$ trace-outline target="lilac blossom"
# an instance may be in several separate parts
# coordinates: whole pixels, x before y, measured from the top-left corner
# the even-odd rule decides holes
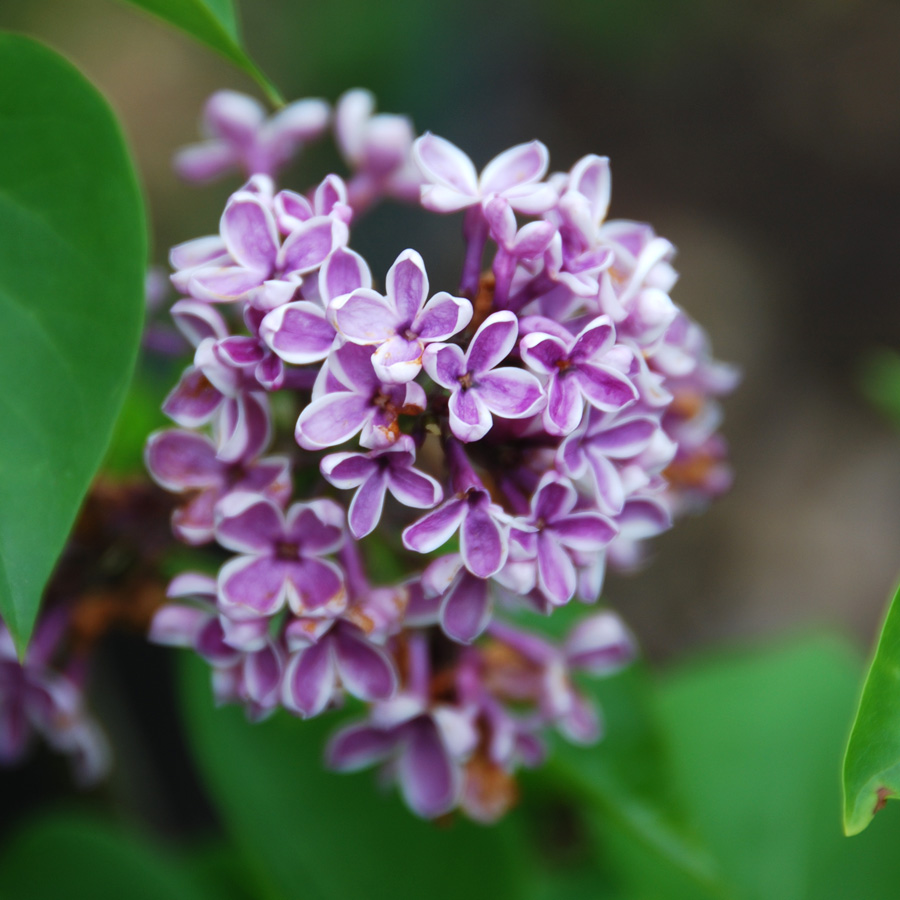
[[[268,119],[261,104],[249,96],[232,91],[219,91],[210,98],[204,109],[202,127],[206,140],[202,143],[186,147],[177,153],[174,164],[177,172],[188,181],[203,182],[214,180],[233,171],[241,171],[246,177],[255,174],[275,175],[307,143],[321,136],[328,126],[330,115],[328,104],[321,100],[309,99],[290,104]]]
[[[497,367],[514,349],[518,333],[518,321],[511,312],[497,312],[487,318],[474,335],[465,354],[456,344],[433,344],[426,351],[423,361],[426,372],[437,384],[451,391],[448,407],[450,429],[459,440],[466,442],[479,441],[492,427],[492,415],[515,419],[526,417],[536,412],[544,404],[544,392],[536,377],[523,369],[514,367]]]
[[[585,402],[603,411],[620,410],[638,398],[638,391],[621,370],[629,365],[632,355],[628,348],[616,343],[616,330],[608,317],[600,316],[589,323],[574,337],[550,320],[536,317],[527,321],[528,332],[519,343],[522,359],[532,369],[547,379],[547,403],[543,415],[544,425],[550,434],[567,435],[581,423]]]
[[[382,195],[408,201],[418,200],[422,178],[411,157],[414,135],[413,126],[408,117],[382,113],[374,115],[375,99],[370,92],[360,89],[345,92],[336,105],[334,120],[336,142],[343,157],[354,173],[348,187],[349,201],[355,210],[364,210]]]
[[[415,508],[431,508],[443,499],[443,490],[436,480],[414,468],[415,447],[411,438],[403,434],[393,445],[364,454],[351,452],[332,454],[322,459],[321,466],[322,473],[331,484],[342,489],[357,489],[348,511],[348,526],[358,540],[372,532],[380,521],[385,495],[388,491],[404,506]]]
[[[82,663],[74,657],[64,669],[57,669],[52,662],[59,653],[67,622],[67,612],[62,608],[57,608],[41,616],[23,663],[19,661],[11,634],[0,619],[0,766],[11,766],[20,763],[29,751],[35,736],[39,736],[53,749],[70,757],[76,780],[85,787],[94,784],[106,774],[110,765],[110,753],[105,736],[85,709],[83,688],[84,672]]]
[[[449,339],[468,324],[473,314],[471,302],[442,291],[428,300],[429,284],[423,260],[417,252],[406,249],[396,260],[387,274],[385,296],[364,287],[336,299],[329,305],[329,317],[339,333],[351,343],[376,347],[371,361],[376,375],[384,383],[405,383],[414,379],[421,369],[423,352],[428,344]]]
[[[296,424],[297,442],[306,449],[319,449],[340,444],[362,432],[360,440],[363,446],[373,448],[391,444],[399,438],[398,417],[403,412],[412,413],[423,410],[426,404],[424,391],[418,383],[385,384],[377,376],[372,363],[373,349],[348,342],[330,357],[329,375],[334,379],[334,387],[313,398],[313,402],[303,410]]]
[[[296,620],[285,630],[289,646],[293,652],[288,662],[284,676],[282,702],[287,709],[305,718],[314,716],[323,711],[342,688],[351,695],[365,701],[389,700],[394,694],[397,686],[397,676],[392,658],[382,649],[370,641],[360,628],[345,620],[334,620],[324,634],[317,635],[304,627],[302,620]]]
[[[330,500],[320,500],[294,504],[285,512],[268,497],[248,492],[236,492],[224,497],[219,506],[215,530],[218,543],[240,555],[228,561],[219,573],[218,588],[220,604],[235,618],[271,616],[287,605],[298,615],[327,615],[342,610],[347,603],[343,574],[336,564],[321,557],[337,550],[343,540],[343,510]]]
[[[537,140],[500,152],[479,175],[466,153],[435,134],[416,138],[409,119],[376,113],[372,95],[355,89],[339,99],[333,133],[350,175],[327,174],[303,190],[277,187],[270,176],[280,164],[273,151],[251,166],[235,147],[262,147],[263,113],[244,104],[224,104],[235,129],[194,156],[214,171],[223,147],[252,177],[227,200],[217,234],[182,243],[171,252],[172,285],[183,294],[170,311],[195,354],[163,408],[180,427],[151,435],[145,456],[154,478],[185,500],[172,520],[176,535],[194,544],[212,539],[231,554],[215,578],[188,573],[175,579],[151,630],[155,641],[190,648],[210,663],[216,702],[240,704],[255,719],[280,707],[303,719],[324,714],[354,696],[364,710],[333,737],[326,753],[331,767],[349,771],[377,763],[416,814],[430,819],[457,809],[480,822],[494,822],[517,801],[517,771],[543,762],[550,728],[577,743],[593,743],[603,735],[602,712],[576,684],[578,674],[608,676],[635,657],[634,640],[613,612],[581,612],[574,600],[597,604],[608,567],[628,571],[644,561],[649,541],[731,483],[718,399],[736,385],[736,373],[711,357],[707,335],[672,300],[674,247],[646,224],[608,219],[611,190],[609,159],[592,154],[548,178],[549,151]],[[461,281],[432,293],[423,257],[411,246],[396,257],[382,285],[373,281],[371,263],[353,248],[356,226],[367,210],[385,198],[415,201],[426,213],[463,211]],[[543,636],[541,623],[522,627],[521,611],[555,615],[566,604],[576,624],[562,641]],[[283,423],[296,415],[292,444]],[[271,442],[279,455],[262,456]]]

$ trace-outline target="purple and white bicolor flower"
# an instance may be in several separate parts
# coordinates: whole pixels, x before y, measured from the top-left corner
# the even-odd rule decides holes
[[[355,174],[348,185],[349,202],[356,211],[365,209],[381,196],[385,195],[408,201],[418,201],[422,177],[411,158],[414,133],[412,124],[406,116],[381,113],[374,115],[375,99],[370,92],[360,89],[347,91],[339,100],[335,108],[334,126],[336,141],[341,154]]]
[[[174,165],[179,175],[190,182],[208,182],[238,170],[245,175],[262,174],[273,176],[290,161],[303,145],[321,136],[327,129],[330,117],[330,108],[324,100],[308,99],[289,104],[268,119],[262,105],[252,97],[233,91],[223,90],[212,95],[205,106],[201,125],[206,141],[181,149],[175,156]]]
[[[397,420],[400,414],[416,414],[426,409],[425,391],[417,383],[385,384],[377,377],[372,364],[373,348],[348,342],[331,354],[313,393],[312,402],[300,413],[295,430],[296,441],[305,449],[317,450],[343,443],[361,432],[360,442],[364,447],[379,448],[394,443],[400,436]]]
[[[283,361],[296,365],[304,365],[325,360],[335,346],[337,335],[326,314],[326,306],[335,298],[371,286],[371,274],[365,261],[358,253],[343,247],[338,247],[329,256],[319,271],[318,285],[321,302],[310,300],[299,300],[281,305],[268,312],[262,320],[259,331],[262,339]]]
[[[535,562],[537,575],[537,587],[550,603],[557,606],[565,604],[575,595],[577,584],[577,572],[572,552],[600,555],[617,535],[619,530],[613,521],[593,510],[576,510],[579,495],[569,480],[552,471],[543,476],[532,498],[530,516],[523,520],[526,530],[513,527],[513,538]]]
[[[152,433],[148,439],[144,453],[146,467],[156,482],[169,491],[189,494],[186,502],[173,512],[172,527],[177,537],[189,544],[196,545],[210,542],[214,536],[214,511],[219,501],[231,491],[247,491],[267,495],[283,506],[289,498],[292,490],[290,460],[286,457],[271,457],[245,463],[225,463],[217,456],[215,444],[206,436],[196,432],[172,429]]]
[[[230,365],[217,350],[218,342],[214,337],[207,337],[200,342],[195,353],[194,364],[185,371],[178,384],[164,401],[163,410],[173,421],[186,428],[195,428],[212,422],[216,437],[217,455],[223,462],[232,463],[257,457],[268,444],[271,434],[271,424],[267,397],[253,374],[242,367]]]
[[[518,145],[503,152],[490,161],[479,176],[470,158],[450,141],[427,132],[413,144],[413,157],[425,179],[421,192],[421,203],[428,210],[444,213],[454,212],[478,204],[485,205],[498,196],[514,209],[524,214],[537,215],[547,211],[556,203],[558,196],[555,189],[542,181],[549,165],[549,154],[545,145],[538,141]]]
[[[518,332],[518,320],[512,312],[501,311],[488,316],[474,335],[465,353],[455,344],[433,344],[425,352],[422,363],[428,375],[437,383],[451,392],[448,408],[451,432],[462,442],[479,441],[492,427],[494,415],[510,419],[524,418],[537,412],[544,403],[544,392],[538,378],[523,369],[515,367],[497,367],[514,350]]]
[[[515,650],[536,667],[530,678],[519,670],[515,689],[525,695],[535,695],[542,715],[552,722],[572,741],[583,744],[595,743],[601,737],[601,726],[596,707],[576,689],[572,677],[573,671],[581,671],[588,675],[603,677],[613,674],[632,661],[637,653],[635,641],[618,616],[606,610],[588,617],[574,627],[561,647],[557,646],[542,638],[499,622],[491,624],[491,636]]]
[[[243,189],[231,195],[220,221],[220,234],[227,256],[192,268],[187,279],[187,290],[193,297],[210,302],[230,302],[243,299],[253,299],[252,291],[265,299],[270,293],[262,289],[269,282],[287,280],[294,290],[300,283],[303,276],[318,269],[335,248],[346,244],[349,234],[346,223],[338,216],[315,216],[301,223],[281,242],[268,185],[265,193]],[[276,301],[285,302],[283,287],[275,286]]]
[[[230,494],[220,502],[216,518],[216,539],[222,546],[241,554],[225,563],[218,575],[218,596],[221,609],[231,618],[242,619],[276,615],[286,604],[296,615],[329,617],[339,614],[348,603],[342,570],[334,562],[321,558],[337,550],[343,541],[344,513],[336,503],[324,499],[294,504],[285,512],[269,498],[257,494],[241,492]]]
[[[592,408],[577,429],[565,438],[559,448],[557,457],[559,466],[565,474],[574,479],[589,478],[600,512],[614,516],[621,512],[626,498],[626,487],[621,474],[620,466],[623,461],[632,459],[645,451],[661,430],[658,420],[645,416],[601,412]]]
[[[606,315],[594,319],[575,336],[553,321],[542,317],[530,317],[523,323],[529,332],[521,340],[519,346],[523,361],[533,370],[547,379],[547,403],[543,415],[544,426],[551,434],[566,435],[575,430],[582,420],[585,402],[598,409],[609,412],[619,410],[638,399],[638,391],[623,372],[628,370],[634,355],[630,349],[616,342],[615,327]]]
[[[371,361],[376,374],[384,383],[405,383],[414,379],[421,370],[423,353],[427,344],[447,340],[465,327],[472,318],[473,308],[468,300],[442,292],[428,299],[429,284],[422,257],[415,250],[405,250],[396,260],[386,276],[386,296],[364,287],[337,299],[329,305],[328,315],[336,330],[347,340],[356,344],[376,347]]]
[[[485,579],[497,573],[506,562],[509,546],[509,530],[512,519],[501,507],[492,501],[489,494],[470,466],[461,445],[451,441],[447,444],[447,452],[453,474],[455,495],[405,529],[402,535],[403,544],[407,549],[420,553],[430,553],[442,546],[459,530],[460,536],[460,554],[466,568],[475,576]]]
[[[357,489],[348,511],[348,525],[355,538],[360,539],[373,531],[380,520],[386,492],[390,492],[403,506],[420,509],[433,507],[443,499],[443,490],[436,480],[414,468],[415,458],[415,446],[413,438],[402,434],[394,445],[366,453],[350,452],[331,454],[323,458],[320,465],[322,473],[331,484],[341,489]]]
[[[479,743],[472,710],[439,703],[434,705],[429,698],[430,663],[423,634],[410,639],[409,652],[410,661],[408,683],[392,700],[373,704],[368,721],[343,728],[333,736],[326,750],[326,758],[330,767],[340,771],[354,771],[379,763],[387,763],[386,769],[397,781],[407,804],[419,817],[433,818],[450,811],[459,801],[463,785],[462,766]]]
[[[398,682],[396,670],[391,657],[385,650],[371,642],[360,628],[345,620],[332,620],[324,632],[308,628],[303,620],[295,619],[286,627],[285,634],[290,654],[282,686],[282,703],[288,709],[304,718],[313,717],[326,709],[334,697],[338,696],[341,688],[354,697],[367,702],[388,700],[395,694]]]

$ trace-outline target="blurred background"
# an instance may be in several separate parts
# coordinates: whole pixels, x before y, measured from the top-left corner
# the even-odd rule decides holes
[[[346,89],[364,85],[376,93],[380,110],[410,114],[418,131],[431,130],[464,147],[479,167],[503,148],[537,137],[549,145],[553,169],[564,170],[588,151],[610,156],[614,183],[611,217],[649,221],[678,247],[676,301],[709,329],[716,355],[743,368],[744,384],[723,406],[736,476],[732,492],[699,517],[689,519],[658,540],[652,566],[635,576],[610,578],[606,597],[630,622],[652,660],[660,664],[720,641],[739,642],[815,624],[850,631],[861,648],[870,644],[900,567],[900,438],[862,395],[859,372],[877,347],[900,348],[897,270],[900,237],[900,6],[887,0],[631,0],[500,1],[487,5],[473,0],[300,1],[252,0],[240,9],[249,52],[289,99],[318,95],[333,101]],[[140,165],[153,223],[155,262],[164,263],[171,244],[214,231],[225,199],[236,182],[196,189],[179,183],[169,168],[173,150],[196,139],[199,112],[208,94],[224,86],[256,93],[244,76],[186,38],[111,0],[1,0],[0,27],[35,35],[70,57],[103,90],[121,116]],[[192,828],[209,815],[183,754],[162,651],[122,636],[99,663],[113,675],[95,701],[100,716],[123,742],[113,789],[165,828]],[[426,258],[435,288],[454,290],[460,245],[458,221],[383,208],[361,228],[359,249],[387,265],[413,242]],[[58,764],[42,757],[15,775],[15,791],[35,803],[50,790],[43,767]],[[337,159],[317,147],[300,162],[304,181],[321,176]],[[178,805],[152,788],[163,769]],[[0,791],[13,790],[11,776],[2,774]]]

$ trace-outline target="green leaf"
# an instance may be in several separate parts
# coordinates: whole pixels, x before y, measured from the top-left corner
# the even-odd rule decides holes
[[[0,418],[0,612],[23,653],[38,611],[41,594],[94,473],[105,452],[134,364],[142,324],[146,243],[143,204],[133,167],[116,119],[102,97],[74,67],[51,50],[25,37],[0,34],[0,385]]]
[[[844,801],[844,826],[846,834],[854,836],[866,828],[877,811],[883,807],[887,799],[900,794],[900,588],[891,603],[864,686],[847,747],[843,771]]]
[[[524,895],[522,868],[513,855],[508,833],[457,820],[445,825],[418,820],[402,804],[394,792],[379,791],[373,771],[334,775],[323,768],[322,755],[325,738],[338,725],[334,715],[303,722],[280,713],[263,723],[249,724],[238,707],[214,708],[209,687],[209,666],[195,658],[188,660],[183,687],[185,719],[201,772],[235,843],[255,862],[260,879],[269,885],[271,897],[340,900],[359,897],[368,900],[461,900],[520,898]]]
[[[284,103],[278,90],[250,58],[242,46],[234,6],[231,0],[123,0],[142,9],[182,30],[224,57],[253,78],[265,92],[270,101],[277,106]]]
[[[133,900],[220,900],[235,895],[202,890],[198,881],[171,856],[115,826],[103,823],[93,817],[55,814],[30,824],[11,839],[0,857],[0,896],[5,900]]]
[[[899,819],[887,820],[856,840],[846,841],[839,828],[839,758],[848,712],[853,706],[860,661],[844,641],[820,635],[758,651],[709,659],[685,666],[663,683],[659,696],[660,713],[668,734],[674,773],[703,836],[720,863],[724,875],[744,900],[844,900],[861,896],[869,900],[894,900],[900,884]]]
[[[613,865],[638,896],[655,896],[657,891],[668,900],[682,897],[691,899],[732,897],[717,871],[717,863],[700,840],[685,813],[685,808],[677,790],[651,699],[648,676],[638,664],[613,677],[594,684],[589,688],[603,713],[606,735],[599,745],[587,749],[559,741],[547,768],[547,775],[587,809],[597,842],[613,848]]]

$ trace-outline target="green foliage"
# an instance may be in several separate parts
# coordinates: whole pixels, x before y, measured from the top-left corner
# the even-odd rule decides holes
[[[222,892],[217,883],[215,892],[202,889],[199,880],[175,860],[152,845],[114,826],[86,816],[56,814],[29,824],[10,841],[0,859],[0,895],[5,900],[61,900],[161,900],[229,900],[240,895]]]
[[[44,588],[97,466],[103,458],[134,364],[142,324],[146,243],[143,204],[131,161],[114,116],[101,96],[74,67],[46,47],[21,36],[0,35],[0,384],[4,385],[0,434],[0,612],[23,653],[32,630]]]
[[[844,794],[844,827],[847,835],[854,835],[866,828],[877,811],[881,809],[887,799],[900,793],[900,589],[891,603],[863,689],[856,717],[849,740],[843,770]]]
[[[661,686],[659,705],[676,777],[704,839],[741,900],[841,900],[863,896],[870,900],[896,898],[900,874],[900,859],[895,851],[900,839],[900,821],[888,819],[857,840],[845,841],[839,829],[839,754],[848,714],[854,703],[859,667],[855,654],[842,642],[830,637],[815,637],[752,653],[724,656],[685,666]]]
[[[277,89],[250,58],[242,46],[235,9],[231,0],[125,0],[182,30],[224,57],[241,69],[256,81],[275,105],[281,105],[283,101]]]

